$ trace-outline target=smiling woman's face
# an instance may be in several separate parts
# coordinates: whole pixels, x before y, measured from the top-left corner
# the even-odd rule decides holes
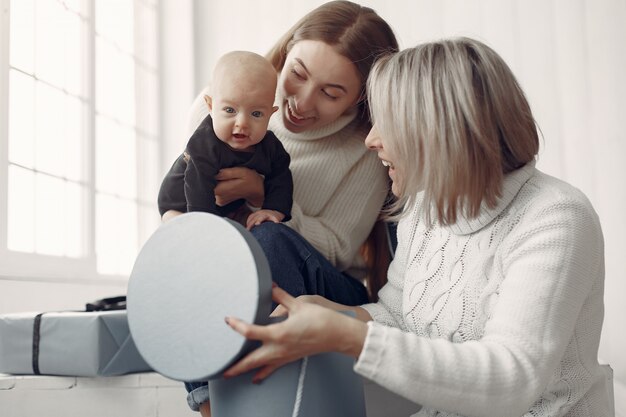
[[[282,101],[282,116],[287,129],[295,133],[322,127],[331,123],[356,105],[360,96],[362,82],[355,66],[349,59],[336,52],[332,47],[321,41],[303,40],[296,43],[288,54],[278,82],[279,94]]]
[[[388,150],[384,148],[383,140],[375,124],[371,129],[365,140],[365,145],[372,151],[376,152],[378,157],[383,165],[388,169],[388,175],[392,182],[392,193],[396,196],[400,196],[400,188],[402,176],[397,172],[394,162],[395,159]]]

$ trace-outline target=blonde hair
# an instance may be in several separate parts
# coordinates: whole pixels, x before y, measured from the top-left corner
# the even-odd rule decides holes
[[[372,119],[381,135],[384,147],[394,158],[394,164],[402,176],[398,189],[399,198],[390,211],[397,213],[412,206],[419,192],[424,190],[423,203],[426,221],[430,224],[435,219],[442,224],[454,224],[460,214],[469,218],[478,216],[482,203],[493,209],[501,195],[503,176],[533,160],[538,151],[539,143],[536,124],[524,94],[510,69],[497,53],[481,42],[467,38],[456,38],[423,44],[378,61],[372,70],[368,83],[368,95],[370,100]]]
[[[283,35],[266,56],[278,73],[282,71],[287,56],[294,44],[302,40],[312,40],[321,41],[331,46],[341,55],[353,62],[361,78],[362,88],[361,94],[362,98],[359,104],[361,116],[369,121],[369,109],[365,92],[365,84],[373,64],[377,58],[383,54],[398,51],[398,43],[390,26],[373,9],[348,1],[331,1],[320,6],[310,12],[301,19]]]

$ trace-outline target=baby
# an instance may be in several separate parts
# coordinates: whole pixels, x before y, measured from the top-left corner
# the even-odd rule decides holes
[[[280,222],[289,220],[292,204],[293,180],[289,169],[290,157],[276,136],[267,129],[270,117],[278,108],[273,105],[277,81],[276,71],[266,59],[252,52],[236,51],[225,54],[218,60],[212,78],[210,94],[203,96],[210,112],[190,138],[183,154],[177,158],[164,179],[159,192],[158,204],[161,215],[171,209],[182,212],[203,211],[226,217],[233,214],[245,201],[241,199],[224,206],[216,206],[214,189],[217,184],[215,177],[222,168],[241,166],[253,169],[264,177],[265,196],[262,208],[250,214],[246,223],[247,229],[266,221]]]

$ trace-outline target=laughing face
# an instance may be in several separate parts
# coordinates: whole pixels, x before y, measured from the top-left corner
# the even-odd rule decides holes
[[[368,135],[365,141],[365,145],[371,150],[376,152],[383,165],[388,168],[388,174],[392,182],[392,193],[398,197],[400,194],[401,177],[398,173],[394,164],[394,157],[384,148],[383,141],[375,125],[373,126]]]
[[[336,52],[332,47],[321,41],[303,40],[294,44],[287,57],[279,78],[279,95],[282,101],[281,109],[282,115],[286,128],[292,132],[297,133],[325,126],[333,122],[356,105],[359,99],[362,82],[355,66],[349,59]]]

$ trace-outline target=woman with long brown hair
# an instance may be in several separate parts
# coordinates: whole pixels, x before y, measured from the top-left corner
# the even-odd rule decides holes
[[[274,282],[293,295],[318,294],[342,304],[359,305],[368,301],[369,293],[363,282],[368,269],[361,249],[378,217],[389,190],[385,169],[373,153],[367,151],[364,141],[371,127],[365,84],[372,65],[381,56],[398,50],[397,41],[389,25],[373,10],[348,1],[331,1],[313,10],[296,23],[273,47],[267,57],[276,69],[278,80],[276,104],[279,108],[270,121],[269,127],[279,139],[291,157],[290,167],[294,184],[294,202],[291,212],[292,220],[284,224],[264,223],[251,230],[267,256]],[[255,171],[238,167],[221,170],[217,178],[219,182],[215,189],[216,203],[221,206],[238,199],[246,199],[249,205],[259,207],[263,200],[263,179]],[[210,414],[206,383],[187,384],[189,405],[206,416]],[[194,129],[208,115],[202,92],[192,107],[192,124]],[[164,219],[180,213],[166,212]]]

